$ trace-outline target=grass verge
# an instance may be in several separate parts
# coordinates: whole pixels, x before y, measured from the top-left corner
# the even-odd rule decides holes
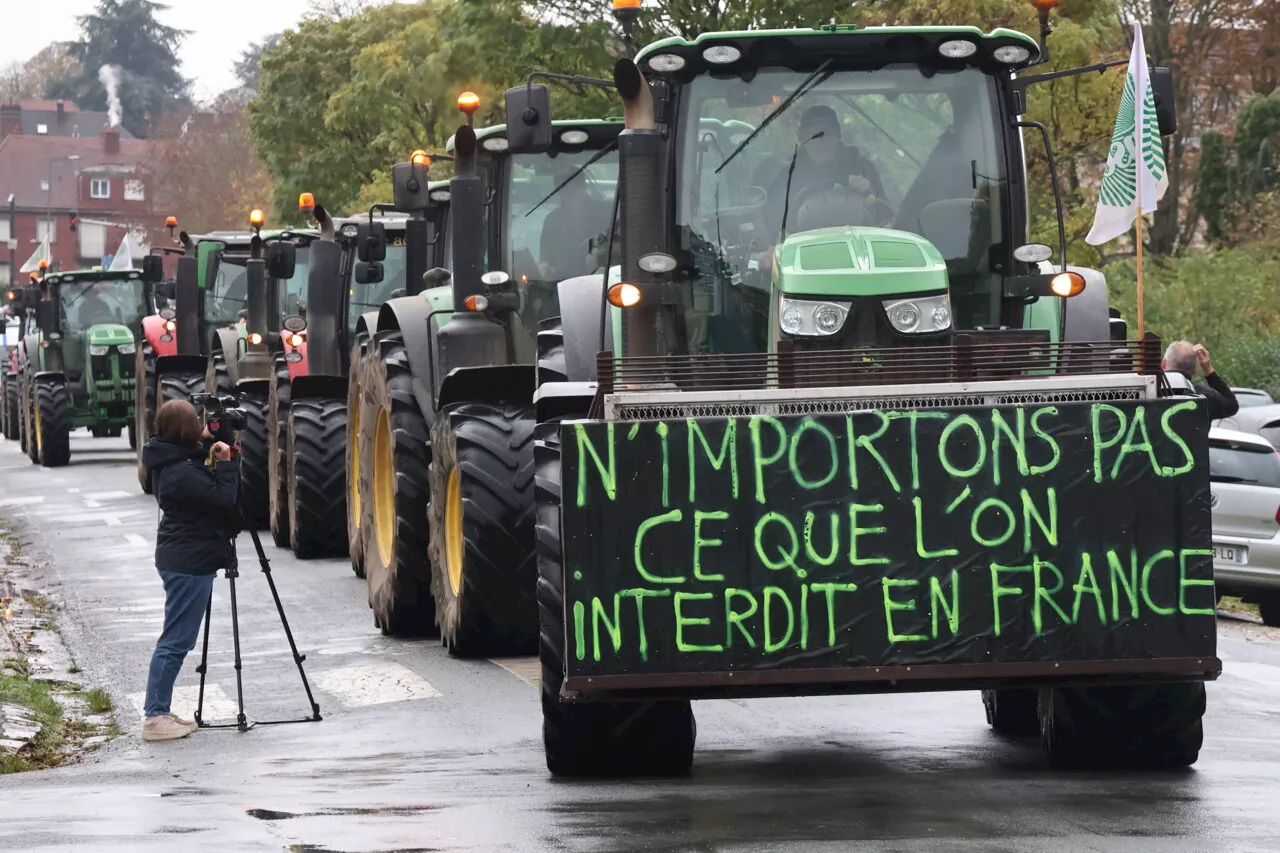
[[[63,760],[59,750],[63,743],[63,722],[61,705],[52,697],[48,684],[20,677],[0,675],[0,704],[20,705],[30,710],[41,726],[41,731],[32,741],[28,749],[17,755],[0,754],[0,774],[55,766]]]

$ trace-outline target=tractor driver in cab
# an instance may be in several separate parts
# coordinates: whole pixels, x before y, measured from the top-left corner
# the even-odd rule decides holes
[[[107,301],[99,291],[98,287],[91,284],[87,287],[77,314],[77,318],[81,328],[86,329],[101,323],[112,323],[116,321],[116,317]]]
[[[600,241],[593,239],[599,234],[607,234],[613,211],[612,201],[593,192],[588,179],[591,170],[584,170],[576,175],[579,165],[558,159],[552,161],[553,187],[562,187],[552,201],[558,204],[544,218],[539,245],[539,271],[544,281],[553,282],[596,272],[598,267],[595,257]]]
[[[840,121],[834,109],[825,105],[813,105],[803,112],[796,142],[795,165],[788,190],[789,157],[783,158],[782,167],[771,181],[757,174],[756,185],[768,187],[765,209],[766,230],[771,246],[758,257],[761,267],[767,268],[772,262],[773,244],[785,224],[788,232],[828,226],[881,224],[887,209],[883,185],[876,165],[856,148],[842,142]],[[847,221],[851,203],[861,203],[865,210],[864,222]],[[768,168],[777,169],[776,160]]]

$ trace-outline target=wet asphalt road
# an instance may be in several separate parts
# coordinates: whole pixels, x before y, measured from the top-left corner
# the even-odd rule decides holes
[[[34,579],[61,606],[60,625],[86,681],[111,691],[125,735],[74,767],[0,778],[0,850],[45,851],[533,851],[911,851],[1280,850],[1280,632],[1240,622],[1220,622],[1221,681],[1210,685],[1205,747],[1194,769],[1164,775],[1049,773],[1036,742],[1002,739],[988,731],[976,693],[695,703],[699,740],[692,777],[674,782],[553,782],[543,764],[534,661],[462,661],[449,658],[437,642],[383,639],[373,627],[363,587],[344,559],[303,563],[265,543],[324,721],[236,731],[202,731],[183,741],[147,745],[137,735],[149,652],[159,631],[164,598],[151,562],[157,508],[139,491],[125,440],[92,439],[82,432],[73,436],[73,465],[56,471],[31,466],[13,442],[0,441],[0,515],[26,529],[29,556],[42,561]],[[241,543],[240,603],[246,704],[250,719],[303,718],[309,707],[247,534]],[[217,581],[207,717],[234,717],[235,682],[231,659],[226,580]],[[175,712],[191,711],[197,677],[191,657],[179,681]]]

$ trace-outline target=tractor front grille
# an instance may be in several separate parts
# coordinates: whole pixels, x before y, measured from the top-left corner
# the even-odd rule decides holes
[[[1008,405],[1074,403],[1151,399],[1161,391],[1160,340],[1152,334],[1139,342],[1072,342],[1064,344],[1032,339],[1036,333],[984,335],[958,335],[952,345],[881,350],[785,351],[767,354],[612,358],[607,352],[598,359],[599,386],[592,416],[620,420],[840,413],[869,410],[1003,406]]]

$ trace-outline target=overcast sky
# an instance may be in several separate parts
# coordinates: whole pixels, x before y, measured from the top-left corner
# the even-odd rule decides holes
[[[235,85],[232,65],[247,45],[275,32],[294,27],[311,6],[309,0],[165,0],[170,8],[158,16],[162,23],[189,32],[179,51],[183,75],[193,81],[193,95],[198,99],[206,99]],[[80,36],[75,19],[96,9],[97,0],[3,0],[2,6],[21,6],[20,13],[4,15],[4,37],[0,39],[0,68],[15,60],[26,60],[52,41],[70,41]]]

